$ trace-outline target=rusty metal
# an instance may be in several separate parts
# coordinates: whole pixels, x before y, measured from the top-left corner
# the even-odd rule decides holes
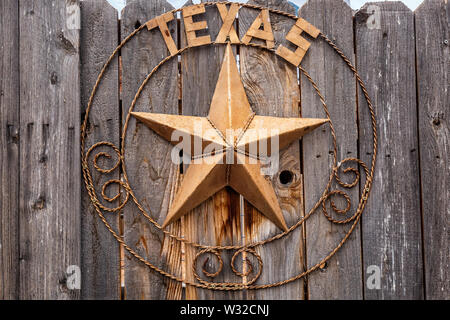
[[[378,146],[376,120],[373,105],[363,82],[353,64],[334,43],[320,32],[320,38],[333,48],[354,74],[366,100],[371,119],[373,138],[373,154],[370,168],[360,160],[355,158],[344,159],[337,163],[337,147],[336,136],[325,100],[317,85],[307,72],[300,65],[299,69],[312,85],[320,99],[328,119],[334,148],[333,161],[333,166],[330,177],[321,197],[309,212],[289,229],[270,238],[243,246],[212,246],[195,242],[190,239],[186,239],[163,229],[140,204],[129,184],[126,174],[124,155],[124,141],[120,149],[110,142],[100,142],[93,145],[85,152],[85,142],[87,131],[87,125],[93,102],[94,97],[106,70],[121,48],[134,36],[144,29],[145,23],[124,39],[107,60],[98,77],[88,102],[85,118],[81,127],[81,146],[83,175],[87,190],[93,205],[99,217],[113,236],[127,252],[154,271],[171,280],[184,283],[193,287],[214,290],[239,290],[248,289],[253,290],[270,288],[287,284],[302,278],[321,267],[336,254],[348,239],[356,227],[367,203],[373,180]],[[256,252],[255,248],[280,239],[294,231],[306,221],[321,206],[324,214],[330,222],[340,224],[353,223],[339,244],[326,256],[309,269],[290,278],[279,282],[256,285],[254,284],[261,274],[263,268],[262,259]],[[198,282],[188,281],[180,275],[176,275],[163,270],[141,256],[123,240],[117,231],[112,228],[105,217],[104,213],[117,213],[130,202],[134,203],[145,217],[154,227],[167,236],[199,250],[195,257],[192,271]],[[219,283],[209,282],[201,278],[198,274],[196,265],[198,257],[206,253],[210,253],[218,259],[220,268],[214,272],[210,273],[203,266],[202,271],[205,276],[213,278],[220,274],[223,267],[223,261],[219,253],[224,250],[235,250],[230,267],[235,274],[244,278],[257,270],[256,274],[250,281],[243,283]],[[112,184],[118,184],[125,195],[121,197],[122,201],[118,207],[110,208],[103,205],[97,194],[90,167],[90,160],[95,170],[101,174],[107,174],[117,170],[121,167],[123,171],[123,180],[114,179],[107,182],[101,187],[101,198],[105,201],[111,203],[119,198],[120,193],[112,197],[108,197],[105,190]],[[332,182],[336,181],[339,186],[347,189],[354,188],[360,181],[359,167],[363,169],[365,179],[357,209],[351,217],[340,221],[330,216],[326,208],[326,201],[330,201],[331,210],[340,215],[346,215],[351,207],[351,201],[348,195],[343,190],[331,190]],[[176,54],[165,58],[151,71],[139,88],[131,105],[131,112],[141,92],[154,73],[166,62],[190,49],[186,47],[178,50]],[[101,168],[98,163],[99,157],[113,158],[109,153],[99,152],[92,158],[92,154],[98,147],[107,147],[112,149],[117,157],[117,162],[110,168]],[[248,253],[254,255],[258,261],[259,267],[255,268],[248,258],[243,259],[249,269],[241,272],[234,267],[235,258],[241,253]],[[342,170],[343,174],[352,174],[354,178],[350,183],[344,183],[339,174],[343,163],[354,163],[356,167],[349,167]],[[339,209],[330,198],[334,196],[342,196],[347,202],[347,208]],[[269,9],[270,12],[294,19],[299,17],[277,10]],[[269,49],[262,45],[238,43],[275,53],[274,49]],[[258,5],[238,4],[242,7],[257,9],[266,9]],[[130,116],[129,112],[123,130],[123,139],[125,136]],[[208,2],[204,5],[216,5],[218,2]],[[170,13],[175,13],[182,10],[177,8]],[[210,45],[221,45],[216,42]],[[232,4],[228,2],[220,2],[224,4]]]

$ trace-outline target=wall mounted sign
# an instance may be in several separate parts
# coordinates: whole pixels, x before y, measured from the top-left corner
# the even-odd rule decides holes
[[[200,288],[215,290],[263,289],[283,285],[301,278],[317,269],[331,258],[349,237],[358,223],[367,201],[372,184],[377,146],[375,117],[373,107],[363,83],[349,59],[323,34],[307,21],[291,14],[254,5],[222,2],[195,5],[168,12],[145,23],[124,39],[105,64],[91,95],[82,127],[82,160],[84,177],[89,195],[100,218],[114,237],[134,257],[162,276]],[[314,41],[325,41],[352,71],[366,98],[372,121],[373,135],[373,158],[370,168],[357,158],[336,159],[336,138],[325,100],[318,86],[301,65],[301,61]],[[128,110],[122,130],[122,143],[120,147],[106,141],[101,141],[87,147],[85,141],[90,113],[95,112],[94,98],[106,70],[120,50],[136,35],[158,29],[167,47],[168,55],[146,77],[139,88]],[[287,225],[271,182],[266,179],[262,163],[275,163],[281,150],[320,126],[330,126],[334,145],[335,156],[328,185],[312,211],[293,225]],[[209,46],[225,46],[225,53],[207,118],[133,111],[136,103],[151,77],[167,62],[196,48]],[[255,114],[247,97],[232,47],[251,46],[256,53],[265,51],[277,56],[286,64],[295,66],[311,83],[319,97],[327,117],[322,119],[269,117]],[[276,236],[242,246],[223,246],[201,243],[172,234],[168,226],[227,186],[239,193],[261,213],[280,229]],[[131,119],[137,120],[175,146],[172,153],[174,162],[182,160],[189,165],[168,210],[164,223],[159,225],[134,193],[128,179],[125,154],[128,125]],[[285,280],[273,283],[255,284],[263,270],[262,260],[255,248],[284,237],[298,229],[319,207],[331,223],[344,224],[351,223],[350,229],[335,248],[330,248],[330,253],[309,269]],[[149,223],[172,238],[198,249],[194,262],[193,273],[198,282],[186,280],[181,274],[175,274],[157,267],[157,263],[144,258],[113,229],[104,215],[120,212],[125,206],[136,206]],[[207,277],[214,278],[221,272],[223,265],[221,252],[226,250],[233,251],[231,266],[234,273],[246,280],[242,282],[214,282],[203,278],[197,273],[197,258],[204,254],[213,254],[221,264],[219,270],[213,273],[202,270]],[[344,189],[354,188],[362,182],[360,169],[365,176],[361,197],[355,213],[344,220],[336,220],[327,210],[326,202],[337,214],[347,214],[351,207],[351,199],[344,190],[331,190],[331,184],[333,180]],[[279,15],[293,19],[293,26],[286,34],[285,39],[290,45],[276,44],[270,19],[270,15]],[[235,26],[236,17],[243,6],[258,10],[257,16],[244,35],[240,38]],[[168,23],[176,18],[177,11],[181,13],[188,46],[179,49],[168,27]],[[208,21],[201,19],[208,5],[215,7],[223,21],[215,40],[208,33]],[[249,263],[246,271],[239,271],[235,265],[237,256],[244,253],[254,256],[258,262],[258,267]],[[123,178],[110,180],[98,187],[92,169],[98,174],[107,174],[120,170]],[[103,157],[112,158],[111,154],[99,151],[100,147],[113,149],[118,161],[110,168],[101,167],[99,159]],[[113,197],[107,196],[106,189],[113,185],[120,185],[123,192]],[[330,197],[342,197],[347,203],[347,208],[339,209]],[[355,176],[352,182],[344,182],[340,177],[341,172]],[[120,205],[114,208],[106,207],[105,202],[113,203],[121,198]]]

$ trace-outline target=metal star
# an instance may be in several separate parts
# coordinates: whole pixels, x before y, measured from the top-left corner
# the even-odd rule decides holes
[[[163,224],[163,228],[183,216],[222,189],[228,186],[240,194],[257,209],[281,229],[286,231],[287,227],[277,197],[270,181],[266,180],[262,173],[258,150],[253,156],[250,152],[252,143],[266,143],[270,146],[271,139],[279,138],[279,149],[286,147],[292,142],[298,140],[304,135],[328,121],[324,119],[282,118],[259,116],[255,116],[251,109],[230,45],[228,44],[219,77],[211,104],[208,118],[202,117],[132,112],[132,115],[167,140],[174,144],[179,144],[181,139],[173,142],[172,135],[175,131],[191,139],[191,157],[202,157],[200,163],[192,162],[189,166]],[[194,149],[195,141],[201,141],[202,148]],[[205,154],[204,148],[217,151]],[[233,161],[229,165],[230,155]],[[207,129],[208,135],[203,134]],[[269,156],[272,151],[268,150]]]

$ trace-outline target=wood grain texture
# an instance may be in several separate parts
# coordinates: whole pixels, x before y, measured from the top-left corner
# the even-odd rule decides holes
[[[356,93],[356,85],[354,75],[344,62],[324,40],[320,39],[315,40],[305,35],[311,46],[301,64],[316,82],[325,98],[336,133],[338,151],[337,158],[338,162],[349,157],[358,158],[358,139]],[[309,275],[308,280],[309,299],[362,299],[361,249],[360,230],[358,225],[344,247],[328,262],[326,267]],[[323,126],[303,138],[303,165],[305,200],[305,212],[309,212],[321,196],[329,178],[333,165],[334,150],[330,126]],[[299,15],[327,35],[348,57],[354,64],[353,17],[351,8],[342,0],[311,0],[300,9]],[[307,264],[309,269],[326,256],[343,238],[351,225],[339,225],[331,223],[322,213],[321,207],[306,223]],[[326,117],[319,97],[306,77],[301,75],[302,117]],[[347,217],[353,216],[359,201],[359,188],[344,189],[333,184],[332,191],[336,188],[345,191],[351,199],[352,205]],[[333,198],[339,208],[345,208],[346,204],[341,198]],[[342,174],[343,179],[350,181],[353,177]],[[338,214],[332,214],[337,219],[343,219]],[[332,212],[328,204],[327,209]]]
[[[423,220],[424,252],[426,290],[425,299],[448,299],[450,290],[450,261],[449,250],[450,192],[449,179],[450,165],[449,126],[448,122],[450,102],[448,87],[449,80],[450,55],[448,42],[449,38],[450,3],[442,0],[427,0],[415,12],[417,64],[419,139],[421,172]]]
[[[18,230],[19,164],[19,87],[19,19],[18,2],[13,0],[0,1],[0,132],[0,240],[0,300],[17,299],[19,294],[19,284],[18,280],[19,272],[19,245]]]
[[[366,280],[369,274],[365,274],[368,266],[375,265],[381,269],[381,289],[364,288],[365,299],[423,299],[423,267],[421,237],[421,228],[417,118],[415,61],[414,20],[413,13],[403,4],[399,2],[368,3],[355,15],[357,68],[367,88],[374,105],[378,123],[378,139],[380,148],[378,152],[374,183],[362,221],[363,267]],[[372,132],[368,110],[364,97],[359,90],[359,122],[360,156],[363,161],[369,165],[372,157]]]
[[[182,221],[184,237],[193,241],[209,245],[241,245],[241,229],[239,205],[239,195],[231,189],[223,189],[184,217]],[[225,51],[225,45],[194,48],[181,55],[182,97],[182,115],[207,116],[218,79]],[[223,271],[214,279],[204,277],[201,268],[206,260],[205,270],[212,273],[218,270],[218,261],[210,255],[204,255],[198,259],[198,272],[205,280],[217,282],[238,282],[243,280],[239,277],[235,276],[229,266],[233,252],[223,250],[221,254],[224,265]],[[186,299],[242,299],[242,292],[226,292],[198,289],[186,287]],[[217,36],[223,21],[218,10],[215,6],[207,6],[204,14],[199,15],[196,19],[208,21],[208,33],[214,41]],[[192,281],[196,281],[192,273],[192,264],[197,250],[186,244],[185,249],[185,279]],[[183,21],[180,30],[181,47],[185,47],[187,43]],[[190,0],[184,6],[193,5]]]
[[[127,176],[137,198],[148,213],[161,224],[164,221],[177,178],[178,166],[172,163],[170,144],[144,125],[131,118],[125,141],[125,159]],[[150,31],[145,28],[122,48],[123,84],[122,100],[124,121],[136,92],[141,83],[157,64],[170,54],[158,27]],[[124,241],[150,262],[165,270],[169,269],[167,259],[171,253],[163,249],[165,238],[162,232],[154,227],[132,202],[124,208]],[[178,114],[178,102],[177,79],[178,71],[176,59],[173,59],[160,68],[148,83],[137,102],[134,111],[174,114]],[[161,275],[153,272],[146,266],[130,255],[125,254],[125,287],[127,299],[166,299],[168,283]],[[122,12],[121,29],[121,38],[124,38],[142,24],[174,8],[164,0],[152,1],[139,0],[129,3]],[[177,29],[176,20],[168,22],[168,27],[174,39],[177,40]]]
[[[82,284],[82,299],[120,299],[120,262],[119,245],[103,224],[93,206],[83,182],[82,188],[81,229],[82,248],[81,252]],[[81,100],[82,110],[85,111],[94,85],[105,62],[118,45],[118,20],[117,11],[104,0],[90,0],[81,2],[81,39],[80,48],[81,70]],[[120,128],[121,124],[119,98],[119,80],[118,57],[116,57],[109,66],[96,93],[90,115],[86,139],[86,150],[99,141],[108,141],[116,146],[120,146]],[[92,166],[93,156],[89,162],[98,195],[100,194],[103,184],[112,179],[120,179],[120,171],[116,170],[110,174],[99,174]],[[100,148],[93,152],[108,152],[113,158],[101,163],[106,168],[111,168],[117,160],[116,155],[112,149],[106,148]],[[104,213],[113,228],[119,232],[119,213]],[[113,197],[119,191],[117,186],[107,188]],[[116,201],[113,206],[119,206]]]
[[[296,68],[288,64],[284,59],[266,51],[242,46],[240,50],[241,74],[248,97],[254,111],[259,115],[282,117],[292,117],[299,116],[299,106],[300,96]],[[290,235],[284,238],[257,248],[263,260],[264,266],[263,272],[256,284],[264,284],[282,281],[300,273],[304,270],[304,245],[302,231],[299,227]],[[299,143],[294,143],[280,152],[280,163],[279,170],[271,177],[273,186],[278,197],[288,228],[303,216],[302,182]],[[269,238],[279,233],[279,229],[246,202],[244,221],[245,242],[249,243]],[[303,279],[289,284],[269,289],[248,292],[246,298],[253,299],[304,299]],[[296,21],[278,15],[270,14],[270,19],[273,29],[276,47],[281,43],[287,45],[284,37]],[[239,31],[241,39],[245,34],[259,13],[258,9],[241,8],[239,15]],[[294,8],[284,0],[257,0],[250,3],[294,13]],[[286,184],[280,183],[280,174],[284,171],[291,172],[292,180]],[[253,38],[252,43],[267,43]]]
[[[80,192],[81,188],[80,157],[80,96],[79,73],[79,2],[73,0],[49,2],[20,1],[19,13],[20,17],[20,126],[20,178],[20,299],[75,299],[79,297],[79,290],[68,290],[66,269],[71,265],[80,265]]]

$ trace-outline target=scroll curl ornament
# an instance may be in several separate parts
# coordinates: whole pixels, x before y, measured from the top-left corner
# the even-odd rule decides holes
[[[322,202],[322,211],[326,218],[331,222],[337,224],[346,224],[356,219],[359,213],[359,210],[356,210],[354,214],[348,218],[341,220],[333,218],[327,210],[326,205],[328,200],[333,211],[339,215],[344,216],[350,211],[352,202],[349,195],[345,191],[339,190],[333,190],[328,193],[325,198]],[[358,169],[354,167],[348,167],[343,170],[342,165],[348,162],[354,162],[363,168],[366,177],[370,176],[369,175],[369,171],[365,163],[358,159],[354,158],[349,158],[342,160],[334,170],[334,177],[338,184],[339,185],[347,189],[350,189],[356,187],[360,181],[360,174]],[[332,198],[334,196],[339,196],[343,198],[346,203],[346,207],[342,209],[338,208]],[[339,172],[342,168],[344,174],[353,174],[354,178],[351,182],[344,182],[341,178]]]
[[[204,275],[212,279],[217,277],[223,270],[224,263],[219,250],[213,249],[204,249],[199,251],[196,255],[193,261],[192,270],[193,273],[198,282],[212,288],[233,288],[237,290],[247,288],[256,282],[262,273],[263,267],[262,257],[252,248],[244,247],[235,252],[232,257],[230,263],[230,267],[234,274],[244,279],[244,282],[213,282],[202,279],[198,273],[198,261],[200,257],[206,254],[210,254],[216,259],[219,264],[217,269],[212,272],[206,270],[206,265],[209,261],[209,257],[205,259],[201,269]],[[242,259],[243,263],[242,267],[246,269],[246,270],[239,271],[235,264],[238,257],[244,254],[247,256]],[[255,268],[247,255],[249,254],[254,256],[259,265]],[[246,278],[254,273],[250,280]]]

